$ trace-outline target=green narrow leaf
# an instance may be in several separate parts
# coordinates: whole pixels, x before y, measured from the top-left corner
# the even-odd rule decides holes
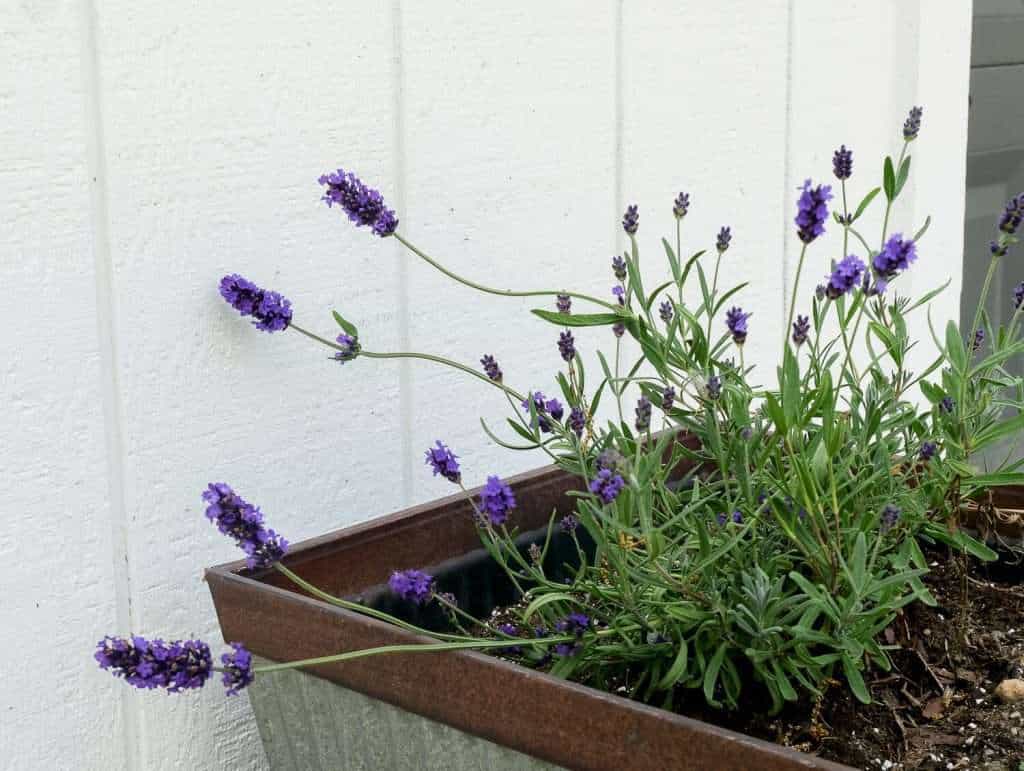
[[[358,331],[355,325],[345,319],[336,311],[332,311],[332,314],[335,320],[345,333],[353,337],[358,337]]]
[[[861,201],[854,212],[853,221],[856,221],[863,213],[869,204],[871,203],[881,190],[881,188],[877,187],[869,192]]]
[[[931,216],[929,215],[922,226],[915,234],[913,238],[914,242],[920,240],[927,231],[930,225],[931,221]],[[947,280],[947,284],[949,283]]]
[[[945,338],[945,345],[947,356],[955,371],[960,374],[965,374],[967,367],[967,356],[964,342],[954,321],[950,320],[947,324]]]
[[[883,169],[883,189],[888,200],[891,202],[895,199],[895,191],[896,181],[892,158],[888,156],[885,159]]]
[[[680,282],[681,274],[679,260],[667,239],[662,238],[662,243],[666,253],[670,266],[673,278],[675,282]]]
[[[848,655],[842,655],[841,661],[844,674],[851,689],[857,699],[865,704],[871,704],[871,697],[861,674],[854,661]]]
[[[664,676],[658,683],[657,688],[664,689],[669,688],[676,684],[685,674],[688,662],[688,643],[684,638],[679,641],[679,649],[675,657],[671,666]]]
[[[723,641],[719,646],[708,665],[703,678],[703,689],[706,700],[709,704],[715,707],[720,707],[720,703],[714,698],[714,693],[715,687],[725,654],[727,643]]]
[[[534,309],[530,312],[544,320],[560,326],[579,327],[607,325],[627,321],[628,317],[619,314],[611,313],[583,314],[563,314],[559,312],[540,309]]]
[[[898,196],[901,192],[908,179],[909,175],[911,160],[911,156],[907,155],[901,164],[897,174],[895,189],[895,196]]]

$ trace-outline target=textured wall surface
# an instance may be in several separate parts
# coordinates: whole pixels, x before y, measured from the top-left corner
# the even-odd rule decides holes
[[[422,448],[440,436],[461,454],[468,483],[538,465],[544,457],[505,452],[485,439],[477,417],[496,426],[508,404],[460,374],[428,364],[360,361],[339,368],[299,335],[258,333],[222,303],[215,287],[221,274],[236,270],[289,296],[303,325],[331,334],[333,306],[358,323],[367,349],[439,352],[473,365],[485,351],[497,355],[510,384],[554,391],[555,330],[526,314],[535,302],[477,295],[319,204],[318,174],[342,164],[383,190],[411,240],[466,275],[502,288],[572,288],[604,295],[610,286],[609,257],[625,243],[618,222],[626,203],[641,205],[641,247],[653,282],[663,234],[675,238],[670,199],[681,189],[693,194],[683,251],[710,247],[720,225],[731,224],[735,236],[722,271],[726,281],[751,281],[737,302],[755,313],[746,358],[771,376],[798,251],[791,224],[797,187],[805,176],[830,179],[830,155],[841,141],[855,149],[854,199],[878,182],[881,154],[898,150],[899,127],[910,104],[925,104],[925,128],[914,150],[914,177],[896,214],[897,229],[913,231],[929,212],[935,218],[909,282],[917,291],[954,277],[938,315],[957,316],[961,266],[970,4],[852,0],[839,6],[800,0],[624,3],[618,0],[515,4],[382,2],[170,3],[153,0],[9,0],[0,7],[0,276],[9,305],[0,344],[4,404],[0,414],[0,474],[5,486],[0,533],[0,644],[8,652],[0,666],[0,756],[11,769],[245,769],[265,766],[247,698],[224,699],[218,687],[183,697],[131,692],[94,667],[91,647],[106,632],[221,639],[200,570],[236,554],[203,517],[199,494],[208,480],[228,480],[294,541],[449,492],[422,467]],[[833,232],[811,250],[802,286],[809,291],[842,247]],[[577,335],[594,374],[593,347],[610,348],[607,329]]]

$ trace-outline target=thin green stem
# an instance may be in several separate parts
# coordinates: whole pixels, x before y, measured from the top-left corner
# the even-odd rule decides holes
[[[616,306],[610,303],[589,295],[565,291],[544,290],[530,291],[520,291],[497,289],[477,283],[456,274],[448,269],[416,247],[396,232],[392,235],[408,249],[426,262],[445,275],[462,284],[482,292],[500,296],[511,297],[556,296],[560,294],[564,294],[605,307],[616,312]]]
[[[254,668],[254,673],[263,674],[290,669],[350,661],[376,655],[403,653],[423,653],[460,650],[482,650],[494,648],[508,648],[511,640],[502,640],[480,640],[468,642],[457,642],[391,645],[326,656],[269,665]],[[515,638],[515,645],[530,647],[577,641],[576,635],[562,635],[554,637],[527,639]],[[601,630],[595,634],[600,635],[603,631],[610,632],[614,630]]]
[[[787,323],[783,331],[783,349],[784,351],[789,339],[789,334],[792,327],[799,284],[807,250],[807,243],[803,243],[801,250],[796,274],[791,295],[788,319]]]
[[[505,392],[516,399],[522,401],[525,397],[518,392],[499,382],[492,380],[482,373],[477,371],[470,367],[439,356],[412,352],[390,352],[384,353],[361,350],[359,356],[378,359],[399,359],[404,358],[424,360],[442,364],[462,371]]]
[[[968,331],[968,335],[972,335],[978,328],[993,278],[1000,259],[998,255],[992,255],[975,312],[971,326]]]

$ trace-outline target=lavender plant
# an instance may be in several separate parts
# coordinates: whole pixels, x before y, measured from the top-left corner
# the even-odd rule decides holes
[[[438,603],[453,621],[448,632],[431,632],[379,610],[330,595],[305,581],[282,562],[289,544],[264,524],[262,514],[223,483],[204,491],[208,517],[243,549],[250,567],[273,567],[315,597],[432,637],[433,644],[388,647],[258,667],[241,644],[233,643],[216,668],[204,643],[106,638],[95,655],[100,664],[139,687],[176,691],[199,687],[217,670],[232,694],[263,672],[401,651],[488,649],[532,667],[669,706],[687,689],[696,689],[710,705],[735,709],[745,688],[765,693],[771,709],[821,690],[838,673],[860,701],[870,701],[864,668],[891,666],[882,632],[910,602],[935,603],[921,579],[928,569],[920,543],[946,543],[953,553],[994,560],[995,553],[958,527],[965,501],[984,501],[994,487],[1024,482],[1012,452],[992,462],[993,450],[1024,429],[1024,382],[1005,367],[1024,347],[1019,331],[1024,281],[1015,294],[1015,312],[1008,324],[995,324],[983,310],[995,268],[1014,243],[1024,215],[1024,194],[1011,200],[1000,218],[975,319],[964,333],[954,321],[932,335],[935,350],[923,372],[910,372],[908,318],[925,312],[944,285],[913,301],[896,291],[924,248],[928,220],[909,237],[889,231],[893,207],[909,178],[912,146],[920,131],[922,110],[914,107],[905,123],[899,156],[885,158],[881,182],[850,207],[853,154],[844,144],[832,158],[839,190],[807,179],[798,192],[794,225],[801,249],[789,303],[781,360],[770,385],[759,385],[742,352],[760,333],[738,301],[745,284],[723,290],[718,270],[734,239],[731,227],[722,226],[709,252],[682,257],[682,225],[692,203],[684,192],[671,203],[677,226],[674,244],[662,238],[669,278],[650,290],[639,269],[639,209],[629,205],[621,223],[630,248],[611,260],[612,291],[604,299],[568,290],[512,291],[492,288],[455,274],[406,239],[380,194],[343,169],[322,176],[323,200],[381,238],[391,238],[455,281],[494,296],[549,298],[555,309],[537,308],[532,313],[559,328],[550,345],[560,399],[525,386],[517,390],[491,354],[483,354],[478,369],[429,353],[367,351],[354,324],[334,311],[340,332],[334,340],[296,325],[289,301],[234,274],[220,281],[222,298],[263,332],[294,331],[331,349],[336,360],[416,358],[456,368],[509,397],[511,439],[482,424],[490,439],[512,450],[541,450],[580,481],[574,506],[524,553],[517,546],[516,490],[496,475],[470,497],[482,544],[522,595],[500,626],[470,617],[416,565],[403,566],[388,581],[392,593],[411,604]],[[801,285],[806,259],[830,221],[842,231],[842,249],[815,290]],[[598,351],[597,387],[589,392],[578,330],[587,327],[610,327],[615,364]],[[430,471],[463,490],[461,460],[440,440],[424,454]],[[877,200],[884,206],[881,232],[871,240],[861,231],[863,216]],[[548,555],[557,541],[569,544],[577,558],[553,571]],[[630,367],[620,367],[626,333],[642,353]],[[601,423],[598,407],[613,399],[615,418]],[[682,300],[694,281],[701,295],[695,308]]]

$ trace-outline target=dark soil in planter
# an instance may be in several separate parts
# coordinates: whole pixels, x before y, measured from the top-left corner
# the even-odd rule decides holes
[[[1024,677],[1024,567],[1010,554],[1003,561],[987,565],[970,559],[965,576],[960,555],[951,558],[945,548],[925,552],[933,569],[924,579],[939,603],[934,608],[918,603],[908,607],[886,632],[887,641],[901,649],[892,651],[893,671],[865,673],[875,700],[868,706],[856,701],[843,682],[832,683],[818,703],[798,702],[774,717],[766,714],[767,700],[759,701],[755,687],[747,689],[749,702],[736,712],[726,713],[709,708],[698,691],[680,691],[675,701],[679,713],[863,769],[1024,769],[1024,704],[1002,704],[992,691],[1005,678]],[[434,568],[439,590],[452,593],[462,607],[477,618],[502,617],[519,599],[502,570],[481,549]],[[433,603],[424,610],[395,599],[383,586],[365,594],[362,601],[431,629],[449,629],[446,615]],[[575,548],[566,536],[555,536],[546,566],[557,576],[559,567],[575,557]],[[523,554],[542,534],[535,531],[518,539]],[[963,584],[967,584],[967,604],[962,603]]]
[[[774,718],[753,711],[728,715],[706,708],[682,709],[687,715],[864,769],[976,769],[1017,771],[1024,758],[1024,703],[1004,704],[992,694],[1001,680],[1024,676],[1024,594],[1021,590],[1024,568],[1009,554],[1006,561],[989,565],[971,559],[966,573],[967,603],[962,602],[961,586],[964,578],[959,555],[951,560],[945,548],[926,552],[933,570],[923,579],[939,602],[935,608],[915,602],[886,631],[887,641],[901,648],[892,652],[893,671],[872,671],[865,676],[874,696],[872,705],[859,704],[842,682],[833,683],[819,704],[796,704]],[[958,641],[959,629],[965,630],[963,642]]]

